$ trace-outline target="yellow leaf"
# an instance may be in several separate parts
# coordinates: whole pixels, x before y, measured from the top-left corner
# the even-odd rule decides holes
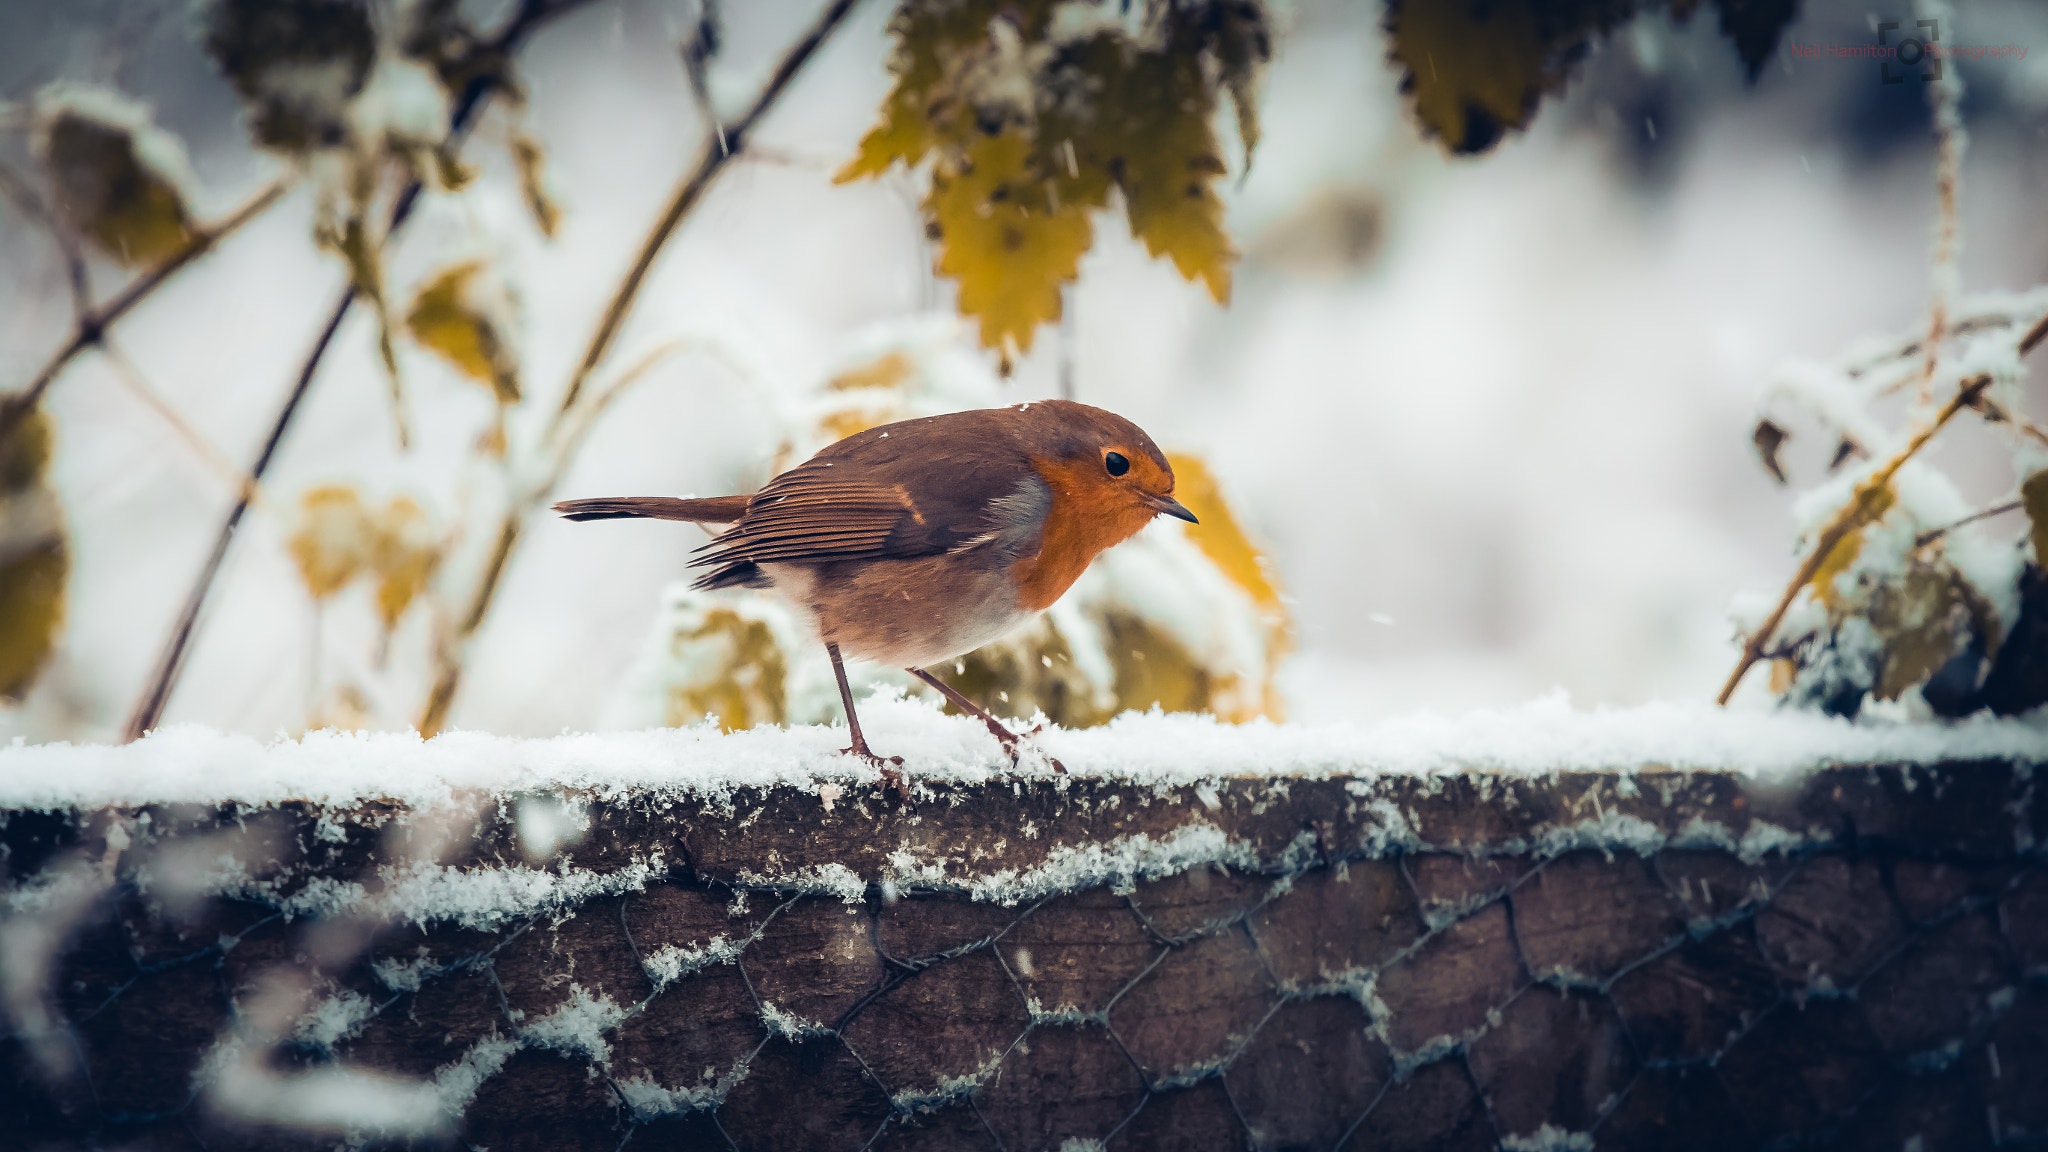
[[[69,566],[68,553],[61,536],[0,564],[0,699],[17,703],[31,687],[51,653],[64,616],[66,583]]]
[[[2035,562],[2038,567],[2048,571],[2048,468],[2029,475],[2021,487],[2023,506],[2030,523]]]
[[[1817,597],[1832,611],[1839,612],[1845,607],[1836,580],[1854,564],[1864,544],[1864,533],[1868,526],[1881,520],[1896,500],[1889,484],[1873,491],[1866,482],[1858,487],[1851,503],[1839,512],[1837,516],[1846,518],[1851,526],[1836,543],[1815,573],[1811,583]]]
[[[847,370],[833,377],[826,385],[827,390],[841,392],[880,388],[898,388],[910,377],[916,366],[906,353],[898,350],[888,352],[870,362]]]
[[[69,558],[60,506],[45,481],[52,441],[49,417],[39,410],[20,419],[8,439],[0,445],[0,492],[5,496],[6,519],[0,530],[0,700],[17,703],[30,689],[52,653],[65,616]]]
[[[1036,326],[1061,316],[1061,286],[1077,278],[1079,261],[1093,240],[1086,204],[1069,202],[1053,207],[1042,180],[1034,177],[1027,162],[1031,143],[1018,133],[1008,132],[978,139],[956,171],[935,170],[925,207],[943,242],[937,269],[960,282],[959,311],[979,319],[982,344],[1008,354],[1030,350]]]
[[[1269,561],[1244,533],[1210,469],[1200,458],[1173,452],[1167,458],[1175,478],[1174,495],[1195,514],[1200,523],[1186,527],[1186,536],[1229,578],[1263,609],[1282,611],[1281,591],[1271,576]]]
[[[715,676],[697,676],[688,683],[670,689],[664,722],[676,728],[716,715],[723,731],[741,731],[763,724],[786,723],[787,660],[772,628],[764,620],[750,619],[729,608],[711,608],[698,628],[676,634],[673,642],[679,655],[686,647],[692,650],[691,667],[718,672]]]
[[[1071,729],[1105,724],[1121,710],[1112,699],[1099,699],[1097,688],[1074,661],[1069,643],[1046,617],[1040,617],[1031,627],[932,669],[943,681],[994,715],[1026,720],[1041,711],[1052,724]],[[949,702],[942,705],[947,714],[960,715],[962,711]]]
[[[393,630],[411,602],[425,587],[441,556],[432,524],[424,509],[410,497],[398,496],[389,501],[376,523],[369,564],[379,578],[377,605],[385,631]]]
[[[481,261],[468,261],[445,270],[419,292],[407,316],[406,324],[415,341],[439,354],[467,376],[493,386],[500,403],[516,403],[521,396],[516,359],[496,323],[479,305],[471,290],[482,269]]]
[[[327,485],[310,489],[301,496],[298,525],[287,543],[311,596],[319,601],[339,590],[368,566],[375,544],[376,528],[354,487],[343,485]]]
[[[1109,78],[1096,111],[1097,131],[1074,140],[1086,163],[1101,165],[1123,193],[1129,226],[1153,257],[1170,257],[1184,279],[1204,281],[1216,302],[1228,302],[1236,252],[1223,228],[1223,205],[1211,185],[1227,171],[1212,124],[1216,93],[1204,74],[1201,59],[1184,44],[1169,44],[1167,51],[1109,62],[1109,54],[1100,49],[1102,74]],[[1116,49],[1107,36],[1097,38],[1108,50]]]
[[[979,320],[982,343],[1008,358],[1031,347],[1035,326],[1060,316],[1059,294],[1093,239],[1090,210],[1106,205],[1112,186],[1122,191],[1131,230],[1155,257],[1169,257],[1186,278],[1203,281],[1217,301],[1227,301],[1236,254],[1222,226],[1222,204],[1212,185],[1226,168],[1211,122],[1221,89],[1229,90],[1248,149],[1257,141],[1254,82],[1271,49],[1262,8],[1248,0],[1222,0],[1195,6],[1161,6],[1156,29],[1138,40],[1112,28],[1078,39],[1052,40],[1053,0],[905,0],[893,17],[895,83],[876,126],[835,179],[842,182],[879,175],[899,163],[913,167],[934,154],[932,187],[924,205],[929,232],[941,243],[939,271],[960,280],[960,311]]]
[[[130,127],[67,109],[56,114],[43,130],[41,153],[54,185],[56,207],[69,225],[123,265],[157,264],[186,246],[196,233],[177,186],[164,174],[142,160]]]
[[[1207,712],[1220,687],[1211,671],[1193,656],[1170,632],[1131,612],[1112,610],[1104,615],[1105,646],[1115,668],[1117,711],[1146,710],[1156,706],[1167,712]]]
[[[1042,24],[1046,4],[1005,3],[1001,0],[968,0],[956,3],[935,3],[906,0],[892,17],[888,27],[896,42],[889,66],[897,79],[882,108],[882,122],[863,136],[856,156],[834,176],[835,184],[879,176],[896,163],[915,168],[944,137],[961,144],[973,127],[970,116],[961,117],[962,104],[953,88],[958,79],[958,65],[969,50],[987,39],[989,21],[1001,15]]]

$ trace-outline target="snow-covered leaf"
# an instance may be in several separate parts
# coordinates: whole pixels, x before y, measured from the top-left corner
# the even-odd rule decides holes
[[[1880,585],[1872,592],[1867,616],[1883,647],[1883,665],[1872,694],[1879,700],[1895,700],[1909,688],[1921,683],[1950,660],[1967,631],[1970,614],[1957,589],[1958,578],[1944,566],[1915,561],[1901,578]]]
[[[181,187],[191,180],[183,149],[172,136],[153,125],[147,110],[110,92],[64,86],[44,90],[37,102],[36,153],[50,176],[56,209],[70,228],[122,264],[147,265],[159,263],[190,243],[196,233]]]
[[[263,147],[299,153],[345,144],[349,130],[349,103],[363,89],[376,58],[377,40],[368,5],[352,0],[209,0],[200,12],[201,44],[243,98],[253,135]]]

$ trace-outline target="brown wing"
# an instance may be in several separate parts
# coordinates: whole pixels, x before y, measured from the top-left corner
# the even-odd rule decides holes
[[[753,497],[739,522],[700,550],[694,565],[720,567],[765,562],[813,563],[861,558],[904,558],[948,552],[1009,527],[998,504],[1037,476],[1001,409],[958,413],[882,426],[839,441],[803,464],[778,476]]]

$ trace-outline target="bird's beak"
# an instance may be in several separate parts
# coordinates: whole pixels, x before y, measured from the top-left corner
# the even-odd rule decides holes
[[[1170,497],[1146,494],[1144,498],[1158,513],[1169,515],[1192,524],[1199,524],[1197,517],[1183,505]]]

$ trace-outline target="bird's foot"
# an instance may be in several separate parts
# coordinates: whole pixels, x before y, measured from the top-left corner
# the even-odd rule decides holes
[[[1066,774],[1066,770],[1062,763],[1038,746],[1033,738],[1045,730],[1044,723],[1036,724],[1028,731],[1022,734],[1012,733],[1005,727],[991,719],[987,724],[990,730],[1002,744],[1011,757],[1013,768],[1021,766],[1023,755],[1027,748],[1050,764],[1055,774]]]
[[[861,742],[841,750],[842,754],[849,755],[861,760],[877,770],[880,774],[884,789],[894,792],[904,807],[914,811],[916,806],[908,788],[905,775],[900,769],[904,761],[902,756],[883,757],[876,755]]]

